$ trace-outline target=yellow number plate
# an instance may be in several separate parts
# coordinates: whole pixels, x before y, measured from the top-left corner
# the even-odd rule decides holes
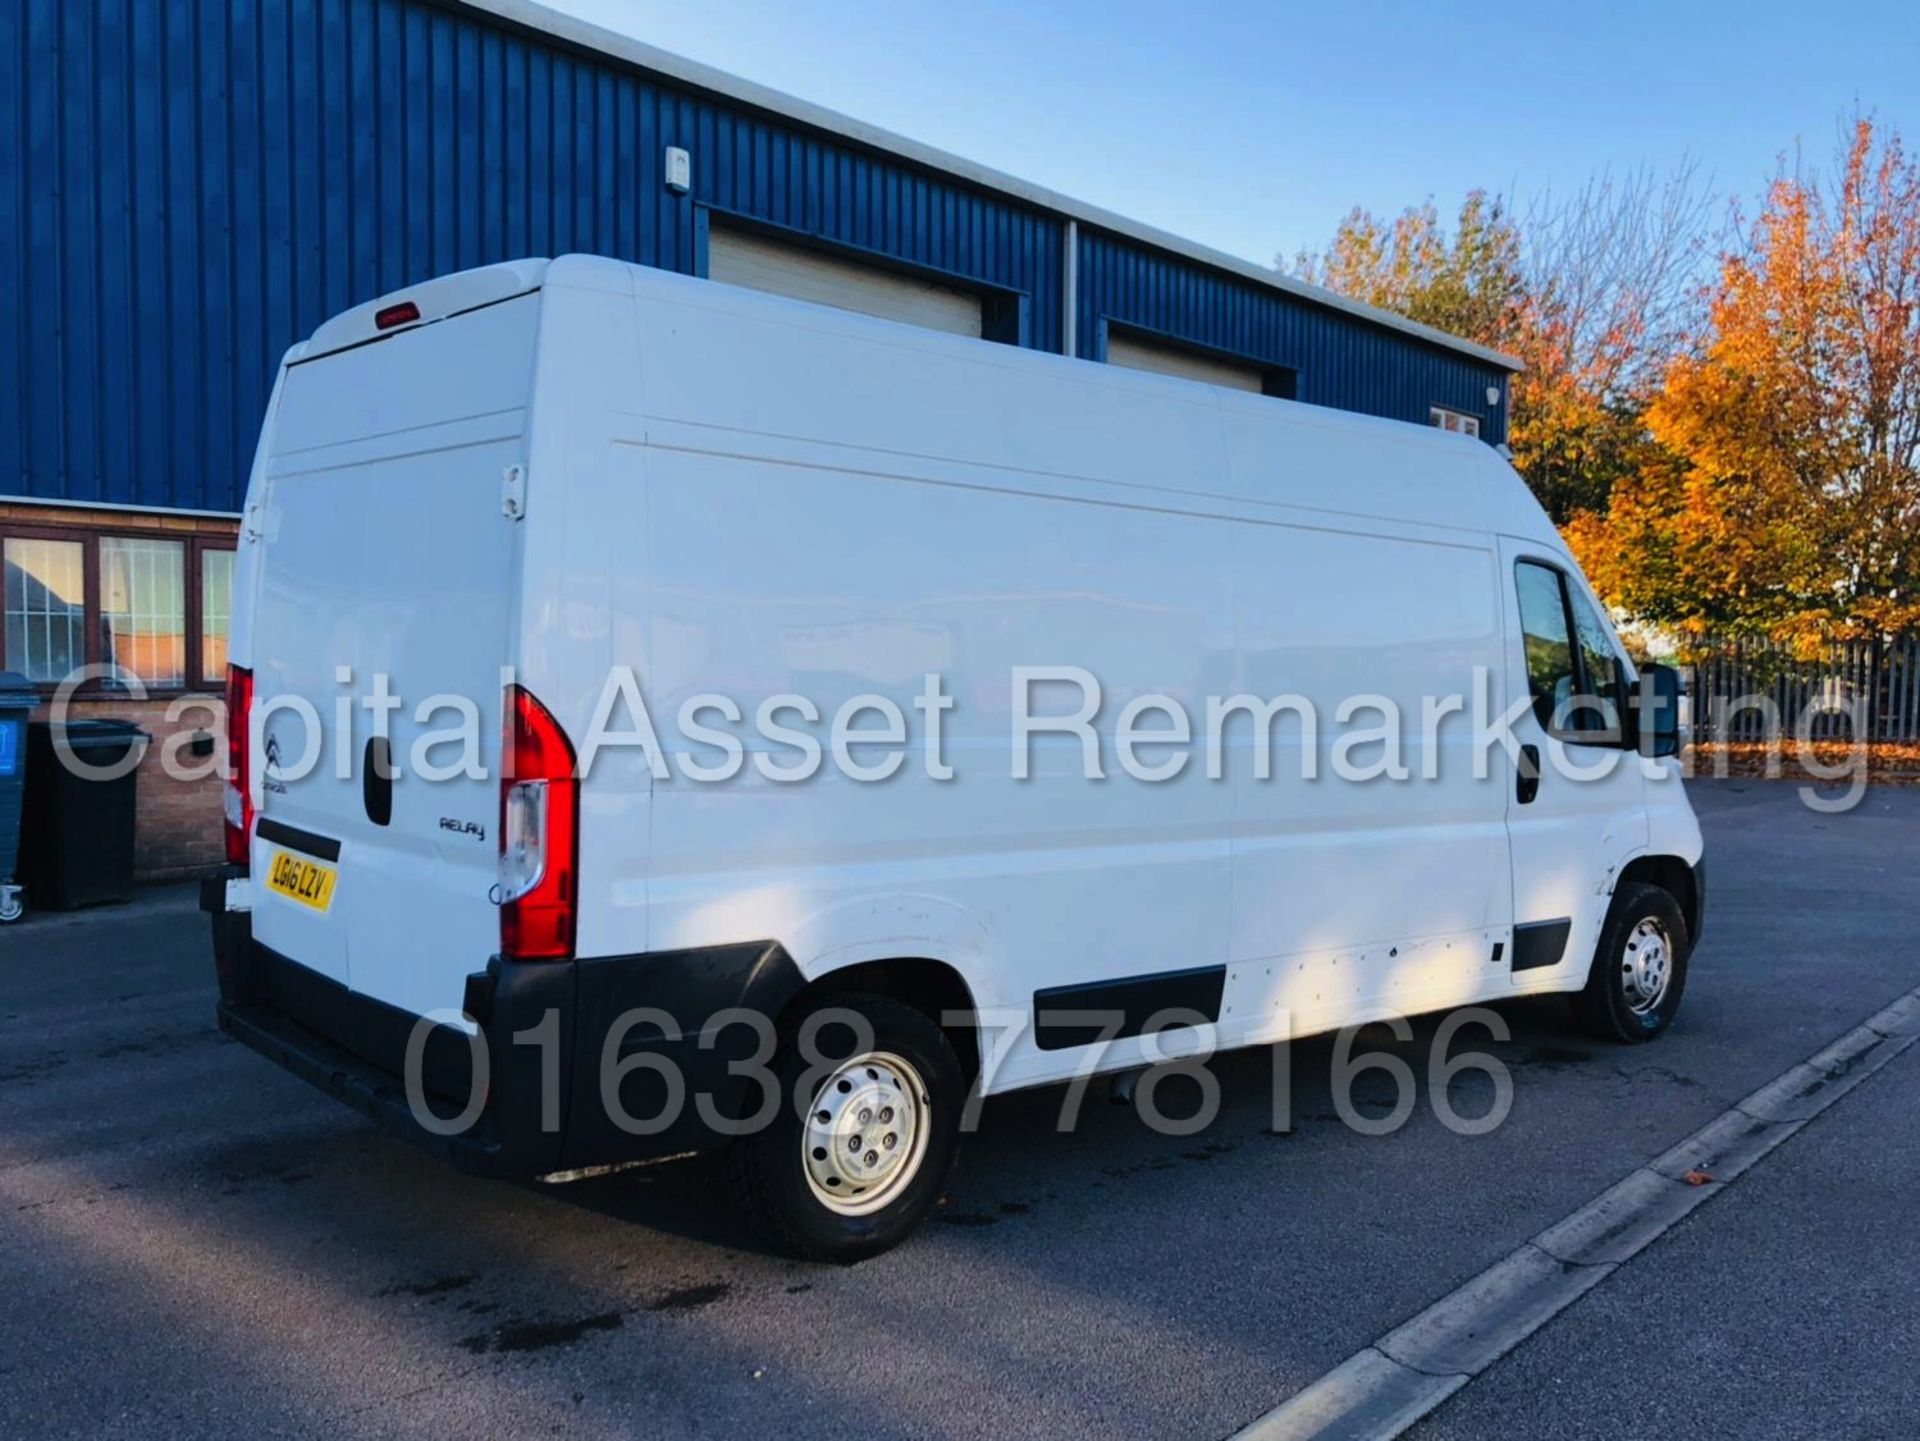
[[[269,868],[268,889],[324,914],[329,909],[338,875],[334,868],[288,852],[276,852]]]

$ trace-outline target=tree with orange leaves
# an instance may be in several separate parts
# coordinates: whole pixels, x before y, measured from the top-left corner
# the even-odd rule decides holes
[[[1701,344],[1673,360],[1645,415],[1648,433],[1659,449],[1613,490],[1607,510],[1582,512],[1566,527],[1569,539],[1602,597],[1638,619],[1694,630],[1755,628],[1808,646],[1823,638],[1920,627],[1920,172],[1895,135],[1878,136],[1870,119],[1851,127],[1829,183],[1784,174],[1772,185],[1743,252],[1724,257]]]

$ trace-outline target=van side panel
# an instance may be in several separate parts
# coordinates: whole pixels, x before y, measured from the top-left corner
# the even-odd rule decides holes
[[[1197,769],[1155,785],[1118,775],[1111,738],[1119,711],[1135,694],[1167,694],[1196,712],[1228,676],[1228,601],[1218,568],[1205,565],[1224,529],[1213,520],[729,457],[655,451],[649,458],[649,529],[675,542],[653,552],[651,696],[671,748],[711,765],[713,748],[690,745],[676,720],[682,706],[704,692],[756,699],[798,693],[818,704],[824,725],[857,696],[885,696],[925,736],[914,702],[928,673],[941,676],[956,704],[944,717],[944,758],[960,775],[947,785],[925,778],[920,745],[889,781],[857,783],[828,760],[812,780],[782,785],[753,772],[725,785],[666,783],[657,788],[651,894],[656,947],[699,945],[715,921],[783,941],[807,970],[884,955],[943,954],[951,928],[980,941],[985,965],[971,974],[979,1005],[1027,1013],[1037,990],[1224,962],[1231,796]],[[1082,742],[1067,735],[1034,739],[1029,780],[1013,779],[1011,676],[1017,666],[1083,666],[1107,693],[1096,722],[1106,783],[1084,781]],[[1081,704],[1081,687],[1065,681],[1034,685],[1035,710],[1069,714]],[[848,517],[865,533],[901,543],[848,547]],[[877,905],[889,916],[885,933],[867,927]],[[799,758],[784,746],[771,757],[785,767]]]
[[[647,595],[616,603],[616,662],[636,656],[622,628],[643,616],[642,682],[651,719],[674,758],[674,778],[654,783],[650,861],[608,891],[616,913],[595,949],[673,951],[759,939],[780,941],[809,977],[867,959],[925,955],[960,967],[981,1007],[1002,1013],[1009,1080],[1040,1064],[1030,1025],[1036,990],[1225,962],[1230,796],[1196,767],[1169,783],[1082,782],[1082,744],[1070,735],[1035,738],[1029,780],[1012,778],[1010,681],[1015,667],[1083,667],[1103,685],[1101,766],[1116,769],[1111,737],[1120,710],[1138,693],[1167,693],[1194,709],[1231,679],[1230,598],[1216,557],[1226,526],[1145,489],[1148,480],[1195,488],[1220,469],[1217,415],[1203,390],[1144,413],[1136,397],[1060,380],[1058,397],[970,393],[1008,383],[992,346],[924,349],[889,326],[821,324],[805,307],[721,301],[694,289],[685,305],[642,294],[639,362],[605,526],[643,546]],[[803,694],[822,711],[817,725],[787,711],[778,719],[827,740],[835,712],[859,696],[886,697],[909,721],[911,756],[891,780],[860,784],[840,774],[830,755],[807,782],[768,781],[749,754],[736,778],[719,784],[683,780],[680,757],[711,766],[723,757],[681,727],[681,707],[708,693],[732,697],[748,710],[739,725],[710,710],[694,719],[739,734],[779,768],[801,757],[754,735],[752,708],[771,697]],[[954,705],[942,714],[943,760],[961,773],[953,784],[928,780],[922,758],[926,713],[914,705],[929,672],[941,676]],[[1130,485],[1046,475],[1033,466],[1074,452],[1123,457]],[[1080,691],[1066,683],[1035,687],[1036,710],[1072,711]],[[977,422],[984,412],[1004,416],[1006,432]],[[855,728],[876,729],[884,718],[867,711]],[[879,758],[855,743],[856,763]]]
[[[1508,762],[1496,753],[1476,776],[1472,710],[1477,690],[1497,712],[1501,696],[1501,633],[1492,553],[1469,542],[1263,524],[1237,525],[1231,551],[1245,692],[1263,700],[1293,695],[1311,702],[1318,731],[1293,712],[1275,718],[1271,780],[1256,779],[1254,718],[1237,719],[1228,734],[1227,768],[1236,799],[1232,942],[1228,996],[1236,1041],[1310,1033],[1374,1014],[1410,1014],[1472,1000],[1504,975],[1489,962],[1511,919],[1505,814]],[[1387,726],[1383,703],[1397,711],[1402,779],[1387,775],[1385,741],[1341,747],[1342,738]],[[1462,711],[1423,721],[1427,696],[1462,698]]]
[[[1501,777],[1474,780],[1449,753],[1441,786],[1255,784],[1242,747],[1225,782],[1208,780],[1201,744],[1176,779],[1151,783],[1122,774],[1113,737],[1125,704],[1149,693],[1181,702],[1199,738],[1209,695],[1307,693],[1328,725],[1347,694],[1383,693],[1412,707],[1429,688],[1471,695],[1478,665],[1499,697],[1500,628],[1488,537],[1460,521],[1499,508],[1498,488],[1428,438],[1326,424],[1304,407],[1228,412],[1213,390],[1066,366],[1008,365],[986,348],[649,276],[637,281],[640,362],[621,393],[606,528],[642,545],[646,597],[614,605],[617,634],[643,614],[642,689],[676,775],[654,784],[650,857],[602,893],[615,902],[595,954],[779,941],[809,977],[867,959],[926,955],[958,966],[1000,1034],[993,1089],[1070,1074],[1081,1056],[1038,1046],[1032,1033],[1035,992],[1228,965],[1222,1039],[1277,1035],[1276,1006],[1344,1019],[1427,995],[1437,1004],[1490,992],[1488,953],[1510,919]],[[824,740],[836,709],[859,696],[885,696],[908,719],[911,756],[880,784],[849,782],[828,757],[804,784],[766,780],[755,760],[791,767],[801,754],[753,735],[753,705],[789,693],[819,705],[817,724],[790,710],[779,719]],[[1100,682],[1098,784],[1085,784],[1077,738],[1037,738],[1030,780],[1012,780],[1013,672],[1017,666],[1081,666]],[[723,753],[681,726],[681,708],[711,694],[749,708],[738,724],[711,709],[692,719],[742,736],[749,751],[732,781],[689,784],[680,763],[719,764]],[[941,720],[955,783],[928,781],[920,756],[926,716],[913,704],[929,672],[943,676],[956,704]],[[1330,967],[1352,949],[1338,988],[1269,985],[1266,963],[1285,956]],[[1412,502],[1392,521],[1396,493],[1461,486],[1461,506]],[[1060,682],[1033,690],[1038,712],[1072,711],[1080,690]],[[1147,1054],[1123,1041],[1109,1066]],[[1368,515],[1335,509],[1343,488]],[[1171,753],[1142,745],[1145,766]]]

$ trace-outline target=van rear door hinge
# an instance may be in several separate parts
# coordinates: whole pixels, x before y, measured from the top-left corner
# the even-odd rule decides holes
[[[518,520],[524,517],[526,502],[526,473],[523,465],[516,463],[505,467],[502,479],[502,512],[509,520]]]
[[[276,539],[278,514],[263,498],[256,498],[247,504],[243,515],[242,528],[243,538],[256,541]]]

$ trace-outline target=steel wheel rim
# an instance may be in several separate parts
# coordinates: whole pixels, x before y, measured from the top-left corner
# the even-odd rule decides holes
[[[825,1079],[813,1096],[801,1137],[803,1170],[814,1198],[833,1212],[851,1216],[870,1214],[891,1202],[910,1184],[924,1160],[930,1132],[930,1099],[925,1083],[912,1065],[893,1053],[873,1052],[843,1062]]]
[[[1637,1016],[1647,1016],[1658,1010],[1671,986],[1674,957],[1671,940],[1661,922],[1652,916],[1640,920],[1629,934],[1622,954],[1621,969],[1623,991],[1630,1010]]]

